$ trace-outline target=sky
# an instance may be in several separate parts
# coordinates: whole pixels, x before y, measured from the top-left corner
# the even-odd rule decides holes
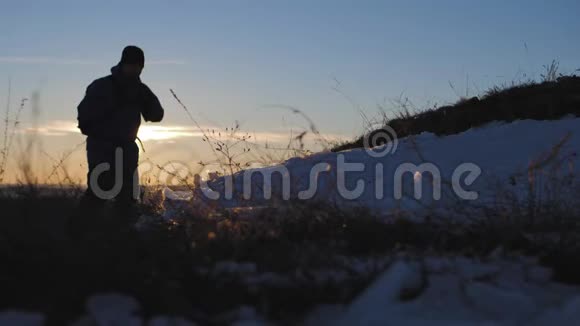
[[[187,114],[172,97],[169,88],[174,90],[200,125],[213,128],[225,128],[239,122],[242,130],[252,133],[259,141],[286,142],[290,135],[308,128],[308,122],[283,107],[296,107],[308,116],[322,133],[333,139],[351,139],[363,132],[366,123],[361,116],[376,117],[380,106],[388,112],[396,108],[395,99],[408,98],[417,109],[454,102],[463,96],[477,96],[491,86],[540,76],[545,65],[556,59],[562,72],[568,73],[580,68],[579,19],[580,1],[326,1],[192,1],[178,0],[156,1],[52,1],[0,0],[0,106],[3,115],[7,102],[15,113],[21,99],[36,95],[37,115],[28,101],[22,114],[18,136],[35,129],[41,139],[42,152],[36,161],[45,167],[63,157],[84,139],[76,129],[76,107],[90,82],[109,73],[109,69],[118,62],[122,48],[132,43],[145,50],[146,66],[141,78],[159,97],[166,111],[166,120],[155,126],[145,125],[141,133],[148,156],[160,161],[177,160],[187,162],[205,160],[210,154]],[[84,154],[80,147],[65,162],[74,173],[82,175]]]

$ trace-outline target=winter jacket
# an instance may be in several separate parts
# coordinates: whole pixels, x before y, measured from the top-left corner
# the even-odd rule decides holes
[[[138,78],[131,81],[121,76],[119,66],[114,66],[111,70],[111,75],[93,81],[87,88],[85,96],[78,106],[78,126],[82,133],[92,138],[120,144],[135,141],[141,122],[141,114],[145,121],[158,122],[163,119],[164,111],[156,95]]]

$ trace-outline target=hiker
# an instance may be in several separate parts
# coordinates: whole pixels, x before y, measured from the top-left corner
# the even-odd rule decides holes
[[[88,187],[81,201],[81,207],[86,213],[97,214],[101,213],[107,200],[114,199],[115,211],[124,218],[136,219],[137,202],[139,191],[137,168],[139,156],[139,149],[136,143],[137,135],[141,122],[141,116],[148,122],[160,122],[164,115],[164,111],[157,97],[139,78],[145,63],[144,52],[136,46],[126,46],[123,51],[120,62],[110,70],[112,74],[94,81],[88,86],[84,97],[78,106],[78,126],[82,133],[87,136],[86,143],[88,166],[87,183]]]

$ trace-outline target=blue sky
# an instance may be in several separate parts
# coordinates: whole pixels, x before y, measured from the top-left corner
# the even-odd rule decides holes
[[[276,132],[300,125],[300,121],[281,110],[268,107],[273,104],[296,106],[307,113],[323,132],[351,137],[362,131],[363,121],[347,99],[333,89],[339,79],[341,91],[346,94],[370,116],[375,115],[377,105],[403,95],[409,98],[418,106],[456,101],[459,95],[475,95],[493,85],[528,76],[539,77],[543,65],[558,59],[562,72],[568,72],[580,68],[579,19],[580,1],[211,1],[53,1],[0,0],[0,101],[5,104],[9,78],[12,83],[12,101],[15,106],[18,99],[39,90],[42,110],[40,124],[75,120],[77,104],[90,81],[108,73],[109,68],[118,61],[121,49],[128,44],[137,44],[145,50],[147,62],[142,78],[160,97],[167,111],[166,127],[188,124],[187,117],[171,98],[168,89],[173,87],[204,125],[229,125],[238,119],[246,130],[261,132]],[[80,138],[55,136],[48,143],[54,151],[63,150]]]

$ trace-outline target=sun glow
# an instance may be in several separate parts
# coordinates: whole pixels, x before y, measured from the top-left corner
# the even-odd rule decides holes
[[[169,140],[178,138],[189,137],[201,137],[202,133],[191,128],[180,126],[164,126],[146,125],[142,125],[139,130],[138,137],[143,141],[158,140]]]
[[[220,127],[210,126],[202,126],[203,131],[194,126],[180,125],[155,125],[142,123],[139,130],[138,136],[141,141],[170,141],[182,138],[200,138],[204,136],[204,131],[209,134],[209,130],[220,130]],[[38,126],[26,126],[18,132],[28,134],[51,137],[59,137],[73,135],[80,135],[80,131],[77,126],[77,122],[69,120],[52,120]],[[295,137],[291,131],[261,131],[248,133],[252,136],[250,141],[258,143],[265,141],[269,143],[286,143],[291,139]],[[324,134],[326,139],[339,140],[345,139],[344,136],[333,134]]]

